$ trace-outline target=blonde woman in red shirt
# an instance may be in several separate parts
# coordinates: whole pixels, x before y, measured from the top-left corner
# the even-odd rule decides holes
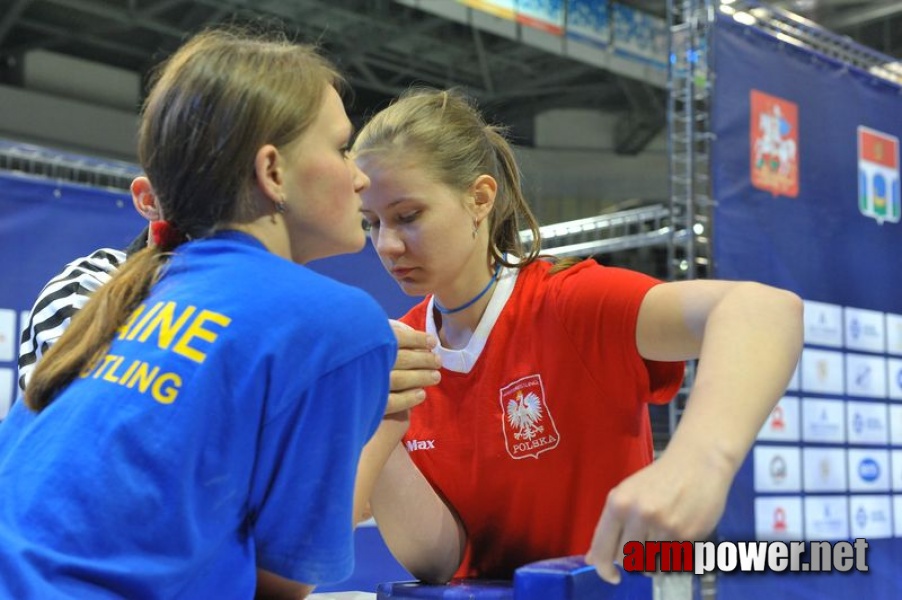
[[[378,478],[371,505],[382,533],[393,553],[412,574],[425,581],[440,582],[456,576],[505,579],[526,562],[582,553],[605,580],[615,581],[624,543],[635,540],[691,540],[706,536],[719,521],[731,482],[765,419],[783,393],[802,347],[802,302],[794,294],[757,283],[707,280],[664,283],[637,272],[601,266],[593,261],[557,262],[539,257],[540,233],[521,190],[519,172],[512,150],[499,129],[488,125],[466,99],[452,92],[420,90],[409,93],[375,116],[358,135],[353,152],[372,183],[361,195],[373,242],[384,265],[406,293],[426,296],[401,321],[437,337],[443,379],[410,414],[410,427]],[[683,360],[701,359],[683,419],[663,456],[654,462],[647,404],[668,402],[682,383]],[[533,231],[533,242],[524,248],[517,232],[526,226]]]

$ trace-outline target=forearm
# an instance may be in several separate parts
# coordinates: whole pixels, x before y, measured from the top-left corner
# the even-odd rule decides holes
[[[457,517],[414,465],[403,446],[398,443],[380,475],[373,492],[372,501],[373,510],[380,532],[396,559],[417,578],[429,582],[445,582],[453,576],[461,562],[465,541],[465,533]]]
[[[802,303],[794,294],[757,284],[745,283],[733,287],[712,310],[705,325],[696,376],[685,411],[668,451],[701,451],[714,460],[723,460],[731,475],[738,469],[770,411],[783,394],[800,355],[802,344]]]
[[[376,432],[364,448],[359,462],[355,484],[353,522],[354,526],[371,517],[371,511],[370,502],[374,487],[386,462],[393,451],[399,444],[409,424],[406,411],[396,413],[385,416]]]

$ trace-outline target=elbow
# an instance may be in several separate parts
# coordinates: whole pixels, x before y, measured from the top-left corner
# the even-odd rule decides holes
[[[801,297],[791,291],[774,288],[775,294],[774,303],[779,305],[782,314],[788,323],[797,334],[799,344],[801,347],[804,327],[804,303]]]
[[[432,585],[442,585],[448,583],[455,575],[461,563],[463,556],[462,552],[444,546],[440,547],[434,545],[430,548],[420,547],[414,552],[412,548],[399,549],[391,548],[395,557],[410,574],[419,581]]]
[[[739,285],[747,292],[747,298],[759,306],[770,308],[783,318],[801,325],[803,316],[804,306],[803,300],[796,293],[780,288],[756,282],[744,282]]]
[[[790,291],[778,288],[773,288],[778,296],[778,300],[792,316],[794,318],[800,322],[802,321],[804,310],[804,304],[802,298],[795,293]]]
[[[431,585],[443,585],[449,582],[454,576],[456,569],[419,568],[408,569],[416,579],[424,583]]]
[[[793,346],[797,346],[800,353],[803,343],[804,319],[804,302],[797,294],[787,290],[754,282],[747,282],[742,285],[750,292],[748,297],[753,306],[757,307],[754,312],[767,311],[760,314],[777,328],[784,333]]]
[[[444,537],[444,542],[433,544],[431,549],[419,553],[405,564],[409,572],[419,580],[430,584],[439,585],[449,582],[456,574],[463,560],[466,543],[466,537],[459,522],[455,519],[455,534],[453,538]]]

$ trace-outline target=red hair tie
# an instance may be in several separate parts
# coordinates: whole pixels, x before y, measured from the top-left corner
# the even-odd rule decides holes
[[[168,221],[160,220],[151,222],[150,226],[153,244],[162,250],[167,251],[171,250],[187,240],[186,236]]]

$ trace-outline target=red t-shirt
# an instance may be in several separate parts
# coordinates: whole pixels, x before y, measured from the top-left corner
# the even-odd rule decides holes
[[[590,259],[557,274],[548,275],[549,263],[539,260],[520,271],[513,292],[501,312],[469,374],[442,369],[442,382],[428,390],[427,400],[412,411],[411,424],[404,440],[414,464],[458,513],[466,529],[469,543],[457,577],[510,578],[515,568],[540,559],[586,553],[609,491],[627,476],[653,461],[653,450],[647,403],[665,403],[674,397],[682,380],[684,364],[646,361],[638,353],[634,339],[638,310],[646,292],[659,281],[637,272],[600,266]],[[401,319],[416,329],[425,330],[428,297]]]

